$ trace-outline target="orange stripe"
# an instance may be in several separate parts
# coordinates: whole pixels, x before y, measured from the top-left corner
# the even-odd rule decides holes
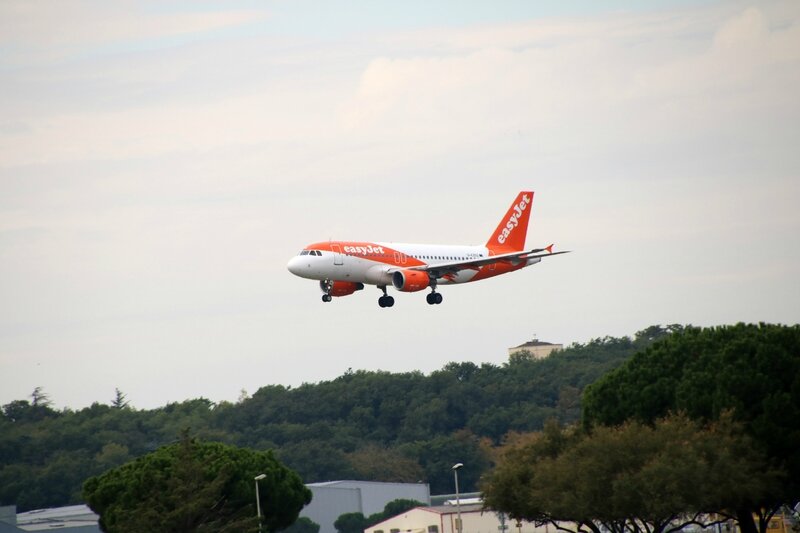
[[[428,264],[424,262],[393,248],[371,242],[343,241],[327,241],[306,246],[305,250],[318,250],[332,252],[340,252],[345,256],[360,258],[393,266],[404,267],[422,266]],[[339,250],[334,249],[334,246],[338,246]]]

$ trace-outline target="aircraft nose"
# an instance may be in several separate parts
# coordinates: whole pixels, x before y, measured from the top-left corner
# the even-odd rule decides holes
[[[295,256],[287,263],[287,268],[291,273],[295,275],[299,275],[300,269],[300,262],[301,260],[299,256]]]

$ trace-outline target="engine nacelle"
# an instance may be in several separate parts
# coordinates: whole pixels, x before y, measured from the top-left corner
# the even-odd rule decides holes
[[[392,278],[392,285],[398,290],[404,292],[414,292],[423,290],[430,285],[430,278],[427,272],[415,270],[401,270],[393,273]]]
[[[357,283],[354,282],[340,281],[327,282],[323,280],[320,283],[320,287],[323,292],[331,295],[332,296],[338,297],[350,295],[359,290],[364,290],[364,284],[359,282]]]

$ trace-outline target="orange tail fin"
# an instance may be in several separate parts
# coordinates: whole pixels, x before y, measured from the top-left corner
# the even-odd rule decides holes
[[[524,250],[534,191],[521,191],[516,198],[502,219],[494,232],[486,244],[486,247],[490,250],[507,252]]]

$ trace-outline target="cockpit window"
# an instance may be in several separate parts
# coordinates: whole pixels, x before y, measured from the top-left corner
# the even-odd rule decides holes
[[[308,250],[304,250],[302,251],[301,251],[300,255],[302,256],[310,254]]]

